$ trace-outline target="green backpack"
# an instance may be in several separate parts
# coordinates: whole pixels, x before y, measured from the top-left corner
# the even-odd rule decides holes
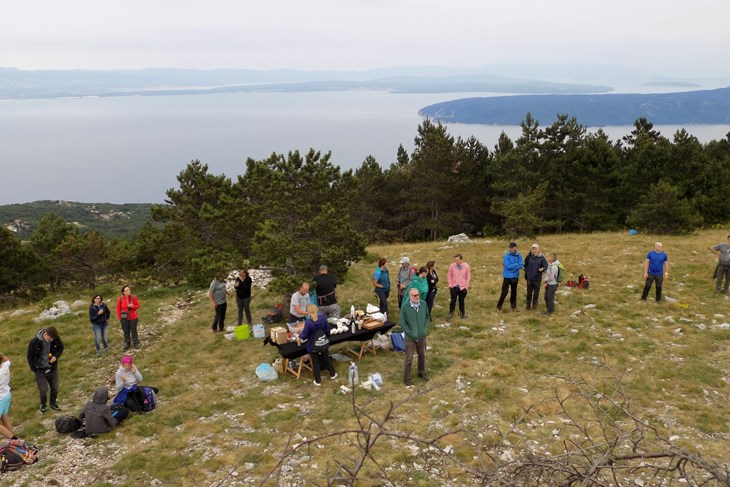
[[[566,272],[564,267],[562,263],[558,263],[558,270],[556,278],[559,285],[565,278]]]

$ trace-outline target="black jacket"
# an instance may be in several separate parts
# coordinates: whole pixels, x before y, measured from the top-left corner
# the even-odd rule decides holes
[[[524,259],[524,266],[525,278],[529,280],[536,280],[541,279],[542,274],[548,267],[548,263],[545,257],[541,253],[536,257],[530,251]],[[542,267],[542,271],[538,270]]]
[[[43,349],[43,340],[42,336],[46,329],[44,328],[29,342],[27,354],[27,358],[30,369],[36,373],[38,361],[40,360]],[[52,370],[57,368],[58,361],[64,349],[64,347],[60,336],[50,341],[50,349],[49,353],[57,359],[54,362],[49,364]]]

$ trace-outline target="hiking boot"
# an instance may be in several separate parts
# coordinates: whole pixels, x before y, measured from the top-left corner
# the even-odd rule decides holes
[[[498,306],[497,305],[496,312],[499,313],[497,314],[502,313],[502,307]]]
[[[511,310],[512,312],[516,312],[518,311],[517,307],[512,307]]]
[[[43,403],[40,407],[40,412],[41,414],[45,414],[47,411],[47,406],[44,404]]]
[[[315,379],[313,382],[314,385],[319,387],[321,386],[321,382],[317,382]]]
[[[532,309],[535,310],[537,310],[538,306],[537,303],[533,303],[532,305]]]
[[[423,380],[423,381],[427,382],[429,381],[429,377],[425,374],[420,374],[417,376]]]
[[[468,314],[465,313],[461,314],[461,319],[467,319],[467,315]]]
[[[532,309],[532,305],[530,304],[526,304],[525,307],[526,310],[530,310]]]
[[[51,409],[55,411],[60,411],[61,409],[58,404],[52,403],[50,406]]]
[[[447,316],[447,320],[449,321],[453,319],[453,312],[449,312]]]

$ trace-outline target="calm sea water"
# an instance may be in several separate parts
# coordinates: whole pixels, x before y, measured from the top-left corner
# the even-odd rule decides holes
[[[486,94],[393,94],[364,91],[358,92],[293,93],[239,93],[235,94],[0,101],[0,163],[3,185],[0,195],[0,204],[19,203],[45,199],[59,199],[88,202],[162,202],[168,188],[177,187],[176,175],[193,159],[200,159],[216,174],[223,173],[233,178],[244,172],[247,157],[261,159],[275,153],[313,149],[332,152],[332,161],[343,168],[357,167],[370,154],[385,168],[394,162],[398,145],[402,144],[410,153],[420,119],[417,112],[422,106],[451,99]],[[449,131],[453,136],[475,137],[492,149],[502,131],[514,139],[520,134],[520,127],[449,124]],[[716,126],[687,126],[688,131],[704,142],[725,137],[730,130],[730,125]],[[630,132],[631,127],[604,127],[611,138],[617,139]],[[656,126],[663,134],[670,137],[680,126]]]

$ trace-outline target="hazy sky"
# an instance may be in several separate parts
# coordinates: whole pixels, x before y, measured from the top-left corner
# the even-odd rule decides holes
[[[495,63],[559,63],[612,64],[653,69],[671,75],[726,76],[730,74],[728,20],[730,16],[730,2],[722,0],[618,0],[599,2],[588,0],[531,0],[494,2],[487,0],[207,0],[138,0],[116,1],[80,0],[11,0],[0,5],[0,66],[30,69],[53,68],[142,68],[146,67],[237,68],[360,69],[409,65],[477,67]]]

